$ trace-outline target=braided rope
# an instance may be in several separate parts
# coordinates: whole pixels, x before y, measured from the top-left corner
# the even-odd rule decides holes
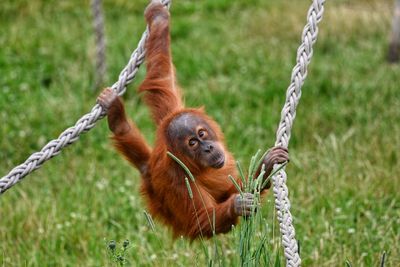
[[[94,88],[95,90],[103,85],[105,73],[106,73],[105,45],[104,30],[104,21],[102,9],[102,0],[92,0],[91,5],[93,16],[93,25],[95,33],[96,55],[96,69],[95,86]]]
[[[89,113],[86,114],[77,121],[75,125],[67,129],[56,139],[52,140],[45,145],[40,151],[33,154],[23,163],[17,166],[13,169],[5,176],[0,179],[0,195],[35,170],[41,167],[43,163],[60,153],[63,148],[77,141],[80,135],[92,129],[98,120],[102,119],[106,114],[100,105],[96,104]],[[112,85],[112,89],[116,91],[118,95],[124,94],[126,90],[126,86],[132,82],[135,77],[139,67],[143,63],[145,56],[145,43],[148,36],[148,27],[147,27],[140,40],[137,47],[132,54],[127,65],[121,72],[117,82]],[[161,1],[165,6],[169,7],[171,0],[163,0]]]
[[[302,37],[302,42],[297,52],[297,63],[292,71],[291,82],[287,90],[286,99],[284,106],[281,113],[281,118],[276,137],[276,146],[282,146],[287,148],[290,139],[291,131],[296,114],[296,108],[299,102],[301,95],[301,89],[307,75],[307,68],[313,55],[313,45],[316,41],[318,33],[318,23],[321,21],[324,9],[323,7],[325,0],[314,0],[307,14],[307,23],[303,30]],[[282,236],[282,244],[284,248],[284,252],[287,262],[287,266],[300,266],[301,260],[298,251],[298,245],[295,236],[295,230],[292,221],[292,216],[290,212],[290,202],[288,196],[288,189],[286,185],[287,176],[285,170],[281,169],[273,178],[273,190],[275,198],[275,205],[277,212],[277,217],[280,225],[280,229]],[[276,168],[279,166],[273,166]]]

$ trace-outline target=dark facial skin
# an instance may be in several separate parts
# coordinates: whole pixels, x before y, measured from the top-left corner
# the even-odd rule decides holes
[[[223,167],[225,160],[224,150],[218,141],[216,135],[207,122],[197,115],[190,113],[182,113],[172,120],[167,130],[167,135],[170,142],[174,149],[188,157],[201,167],[207,168],[205,167],[219,168]]]

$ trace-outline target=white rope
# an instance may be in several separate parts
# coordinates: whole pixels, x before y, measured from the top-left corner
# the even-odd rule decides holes
[[[0,179],[0,195],[3,193],[33,171],[41,167],[43,163],[60,153],[63,148],[77,141],[80,135],[92,129],[95,125],[97,121],[105,116],[105,112],[100,105],[96,104],[91,111],[78,120],[75,125],[67,129],[56,139],[52,140],[45,145],[40,151],[33,154],[23,163],[17,166],[13,169],[5,176]],[[124,94],[127,85],[132,82],[135,77],[139,67],[143,63],[145,55],[145,43],[148,36],[148,29],[146,29],[142,36],[136,49],[132,54],[128,63],[121,73],[120,73],[118,81],[112,85],[112,89],[116,91],[120,95]],[[169,7],[171,0],[163,0],[161,1],[165,6]]]
[[[291,82],[287,90],[286,99],[284,106],[281,113],[281,118],[276,137],[277,139],[275,145],[280,146],[287,147],[290,139],[291,131],[296,114],[296,108],[299,102],[301,95],[301,88],[307,75],[307,68],[313,55],[313,45],[316,41],[318,33],[318,23],[321,21],[324,9],[323,7],[325,0],[314,0],[308,12],[307,19],[307,23],[303,30],[302,37],[302,42],[297,52],[297,63],[292,71]],[[292,216],[290,212],[290,202],[288,196],[288,189],[286,185],[287,176],[285,170],[283,169],[272,178],[273,182],[273,190],[275,198],[275,204],[277,211],[277,216],[279,223],[282,236],[282,244],[284,248],[284,252],[287,266],[300,266],[301,260],[298,251],[298,245],[295,236],[295,230],[292,221]],[[273,166],[276,168],[279,166]]]
[[[106,68],[105,49],[106,43],[105,45],[104,28],[104,21],[102,9],[102,0],[91,0],[91,6],[93,18],[93,25],[95,33],[96,58],[96,62],[95,83],[94,90],[98,90],[102,86],[104,81],[104,77],[106,73]]]

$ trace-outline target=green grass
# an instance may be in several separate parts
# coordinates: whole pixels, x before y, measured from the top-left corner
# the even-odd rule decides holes
[[[347,259],[355,266],[377,266],[383,251],[387,251],[387,266],[400,266],[400,160],[400,82],[400,65],[388,65],[385,61],[392,11],[392,1],[366,0],[328,1],[313,59],[298,111],[290,145],[291,161],[287,168],[292,212],[304,266],[344,266]],[[162,224],[155,222],[155,231],[151,230],[143,213],[145,206],[138,192],[139,176],[111,147],[106,124],[103,120],[95,129],[81,137],[79,141],[0,197],[0,266],[106,266],[110,264],[107,246],[109,240],[130,240],[128,260],[134,266],[204,266],[206,261],[200,242],[191,243],[183,239],[172,240],[170,234]],[[175,1],[172,7],[172,40],[175,63],[188,106],[205,106],[208,112],[222,125],[230,150],[246,167],[255,151],[273,146],[277,126],[307,9],[310,1],[204,0],[200,1]],[[99,92],[93,93],[94,47],[89,1],[50,1],[2,0],[0,7],[0,177],[21,162],[91,109]],[[127,61],[144,28],[143,11],[147,1],[118,0],[105,2],[108,70],[107,84],[112,84]],[[154,129],[148,113],[135,91],[144,74],[142,69],[134,84],[129,87],[125,98],[129,112],[151,142],[154,137]],[[224,252],[226,266],[237,264],[237,238],[233,233],[218,237]],[[273,197],[270,193],[263,203],[263,214],[270,226],[274,225]],[[278,238],[276,228],[269,227],[271,234]]]

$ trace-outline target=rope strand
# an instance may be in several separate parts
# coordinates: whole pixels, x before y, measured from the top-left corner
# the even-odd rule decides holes
[[[307,76],[307,68],[313,55],[313,46],[317,39],[318,31],[318,24],[322,19],[324,8],[323,7],[325,0],[314,0],[307,14],[307,23],[304,28],[302,34],[302,41],[300,46],[297,51],[297,63],[292,71],[291,82],[287,90],[285,103],[281,113],[281,120],[276,135],[276,146],[282,146],[287,148],[290,141],[291,131],[296,114],[296,108],[299,102],[301,95],[301,89]],[[272,177],[273,183],[273,190],[275,198],[275,205],[277,212],[277,218],[279,222],[282,239],[287,266],[301,266],[301,260],[298,251],[298,244],[295,237],[295,229],[292,223],[293,221],[290,211],[290,202],[288,196],[289,193],[286,185],[287,175],[283,167],[276,175]],[[279,166],[274,166],[275,170]]]
[[[105,53],[106,47],[106,43],[104,33],[104,18],[102,10],[102,0],[92,0],[91,5],[93,16],[93,26],[95,33],[96,57],[96,64],[95,81],[94,90],[99,90],[97,89],[103,86],[104,78],[107,69],[106,64],[106,57]]]

